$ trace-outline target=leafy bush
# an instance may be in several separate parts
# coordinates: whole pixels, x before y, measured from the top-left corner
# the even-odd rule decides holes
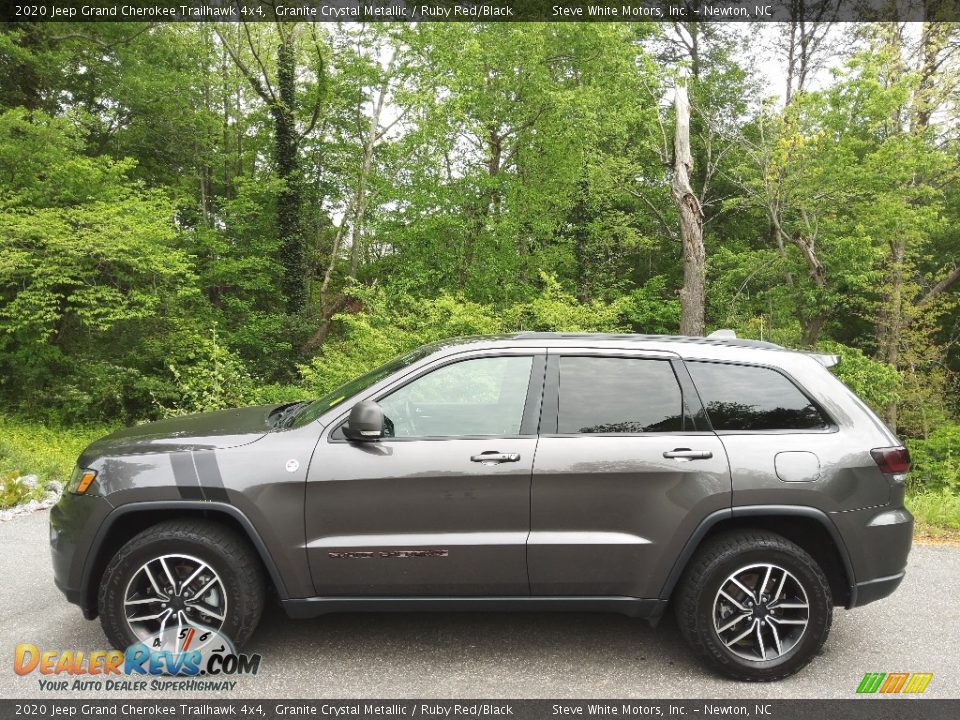
[[[256,384],[245,399],[245,404],[252,405],[259,405],[280,404],[309,399],[315,395],[299,385],[271,383],[269,384]]]
[[[630,324],[632,330],[639,333],[660,334],[673,334],[678,331],[680,319],[680,303],[676,295],[669,290],[667,278],[663,276],[655,276],[636,289],[628,296],[623,305],[623,314]]]
[[[27,501],[31,494],[31,490],[22,482],[18,473],[11,473],[4,476],[0,480],[0,509],[5,509],[22,503]]]
[[[960,495],[960,424],[947,424],[932,432],[926,439],[917,439],[907,440],[912,460],[912,469],[909,476],[910,488],[917,491],[948,491]]]
[[[434,299],[415,298],[406,293],[376,288],[354,288],[354,300],[362,306],[362,311],[335,315],[336,333],[325,342],[322,353],[300,367],[301,376],[311,395],[323,394],[399,354],[421,345],[449,338],[519,331],[621,332],[630,330],[627,312],[639,312],[637,298],[624,297],[610,303],[599,301],[583,304],[564,290],[552,276],[542,275],[544,290],[540,296],[530,301],[514,304],[500,311],[495,306],[479,304],[446,294]]]
[[[493,334],[502,331],[503,321],[494,315],[489,307],[443,295],[434,300],[416,299],[405,293],[387,293],[384,289],[357,289],[353,291],[354,299],[363,305],[362,312],[336,315],[337,334],[326,341],[322,353],[300,368],[302,378],[311,395],[321,395],[399,354],[424,344],[448,337]]]
[[[513,305],[505,309],[502,315],[501,331],[531,330],[536,331],[582,332],[629,332],[629,324],[624,317],[628,309],[638,312],[641,300],[635,304],[630,296],[626,296],[609,303],[599,300],[594,300],[588,303],[581,303],[571,294],[565,291],[555,277],[541,273],[541,278],[544,288],[539,296],[529,301]],[[486,312],[495,313],[494,308],[488,308]]]
[[[902,376],[892,367],[866,356],[861,350],[835,342],[825,341],[818,345],[819,351],[835,354],[840,357],[840,364],[833,368],[833,373],[882,417],[887,406],[898,399],[902,384]]]
[[[215,329],[208,336],[195,335],[181,360],[170,364],[168,368],[173,378],[174,396],[171,403],[157,402],[163,415],[172,416],[245,405],[254,394],[254,382],[239,358],[220,342]]]

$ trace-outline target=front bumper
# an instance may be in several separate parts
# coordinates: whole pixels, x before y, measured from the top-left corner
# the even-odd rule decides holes
[[[96,599],[88,589],[87,575],[92,568],[87,568],[89,550],[103,521],[113,508],[104,497],[64,493],[59,502],[50,510],[49,537],[55,584],[63,593],[68,601],[80,606],[86,619],[96,618]]]

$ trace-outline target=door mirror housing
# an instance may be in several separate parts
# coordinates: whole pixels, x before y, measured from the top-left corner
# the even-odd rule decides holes
[[[343,428],[343,434],[349,441],[377,441],[384,437],[385,421],[382,407],[376,401],[367,400],[356,403],[352,408],[349,417]]]

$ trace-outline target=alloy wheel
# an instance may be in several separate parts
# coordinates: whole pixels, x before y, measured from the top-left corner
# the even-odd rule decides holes
[[[175,639],[182,637],[184,628],[192,627],[201,630],[219,630],[226,620],[227,600],[224,583],[215,570],[207,563],[193,556],[177,554],[168,554],[153,558],[145,563],[133,575],[124,593],[124,610],[127,623],[134,635],[143,640],[169,634],[176,628]]]
[[[752,662],[761,662],[775,660],[790,652],[802,638],[810,619],[810,608],[807,592],[796,576],[780,566],[772,564],[752,564],[731,573],[720,586],[713,603],[714,628],[723,645],[739,658]]]

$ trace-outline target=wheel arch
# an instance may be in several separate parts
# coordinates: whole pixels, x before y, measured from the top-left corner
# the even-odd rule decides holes
[[[668,600],[692,558],[705,541],[720,532],[739,529],[763,529],[779,534],[802,548],[812,556],[827,576],[835,604],[850,608],[856,604],[856,584],[854,571],[847,548],[839,531],[826,513],[816,508],[804,506],[756,505],[723,509],[710,514],[694,530],[674,564],[659,594],[661,600]]]
[[[250,543],[258,555],[271,583],[281,600],[287,599],[288,595],[280,573],[268,549],[251,521],[238,508],[225,503],[201,501],[145,501],[118,506],[104,520],[94,537],[83,569],[81,591],[84,601],[82,607],[86,619],[94,619],[97,615],[97,593],[104,570],[117,549],[136,535],[149,527],[169,519],[198,518],[227,525],[235,530]]]

